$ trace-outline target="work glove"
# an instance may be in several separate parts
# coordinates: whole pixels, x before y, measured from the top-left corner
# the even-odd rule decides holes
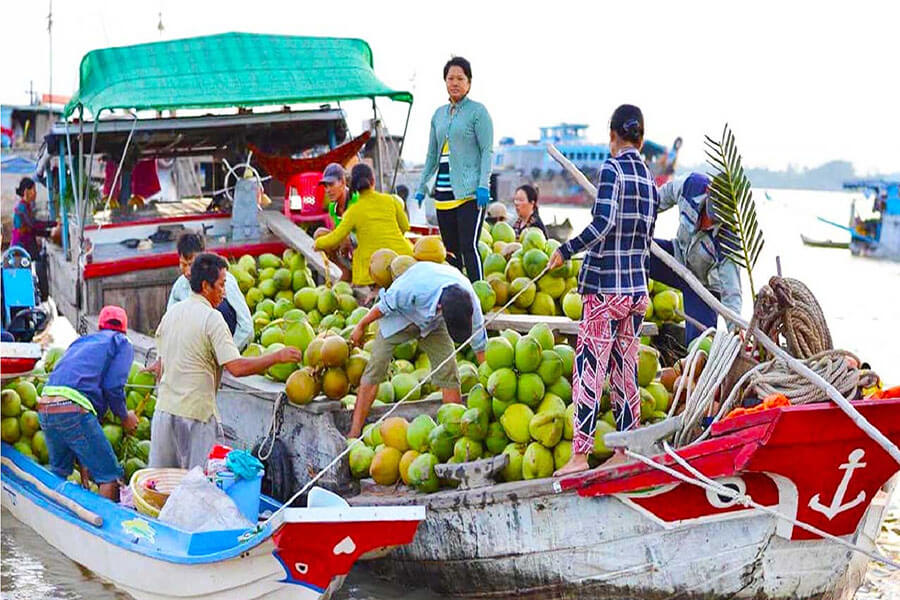
[[[415,199],[419,208],[421,208],[423,204],[425,196],[423,192],[417,192],[415,195]]]
[[[484,187],[478,187],[476,191],[476,196],[477,206],[480,208],[486,208],[490,201],[490,192],[488,188]]]

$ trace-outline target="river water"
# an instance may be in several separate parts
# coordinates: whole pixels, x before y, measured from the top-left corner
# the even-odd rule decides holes
[[[844,193],[785,190],[755,190],[760,223],[765,234],[766,245],[755,271],[755,282],[758,289],[775,271],[775,257],[780,256],[784,275],[800,279],[806,283],[819,300],[831,330],[836,347],[847,349],[869,362],[888,384],[900,384],[900,362],[893,342],[900,330],[900,312],[891,307],[900,295],[900,264],[852,257],[847,250],[807,248],[801,243],[800,234],[819,239],[847,240],[848,234],[817,221],[817,216],[845,224],[853,195]],[[0,599],[97,600],[124,599],[129,597],[67,559],[3,510],[0,534]],[[431,600],[440,597],[426,590],[405,588],[369,578],[363,570],[356,569],[337,596],[341,600]],[[886,600],[900,597],[900,574],[871,563],[866,579],[854,600]],[[900,562],[900,496],[898,492],[889,511],[878,541],[881,551]],[[546,222],[569,217],[578,232],[590,219],[588,210],[580,207],[542,207],[542,217]],[[659,216],[656,233],[658,237],[672,237],[677,224],[674,211]],[[745,281],[745,306],[749,306],[749,287]],[[857,195],[860,207],[869,205]]]

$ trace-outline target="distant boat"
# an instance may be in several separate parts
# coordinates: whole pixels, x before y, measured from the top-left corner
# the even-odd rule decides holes
[[[595,179],[602,165],[610,153],[608,144],[591,141],[586,134],[587,124],[562,123],[557,125],[540,127],[540,138],[518,145],[512,137],[501,138],[493,153],[493,169],[497,177],[497,194],[499,198],[511,198],[520,184],[531,183],[539,187],[541,203],[588,206],[592,205],[593,199],[584,193],[580,186],[568,176],[547,152],[547,146],[553,144],[590,179]],[[673,174],[681,142],[679,137],[670,149],[649,139],[644,140],[641,153],[659,186],[665,183]]]
[[[803,234],[799,234],[804,245],[812,247],[823,248],[849,249],[849,242],[837,242],[829,239],[827,240],[818,240],[810,238]]]
[[[561,242],[567,241],[573,232],[573,227],[568,217],[561,222],[557,222],[554,218],[554,223],[544,224],[547,230],[548,236]]]

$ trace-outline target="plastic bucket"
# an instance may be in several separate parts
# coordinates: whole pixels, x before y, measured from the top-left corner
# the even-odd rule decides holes
[[[262,474],[252,479],[234,478],[229,481],[223,480],[223,489],[230,498],[234,501],[242,515],[252,523],[257,523],[259,514]]]

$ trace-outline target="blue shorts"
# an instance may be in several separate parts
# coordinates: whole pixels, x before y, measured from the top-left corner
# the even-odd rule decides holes
[[[70,476],[74,468],[74,459],[77,458],[80,464],[89,470],[92,480],[98,484],[115,482],[123,479],[124,473],[109,442],[105,436],[99,421],[95,415],[85,412],[78,412],[50,414],[39,413],[40,428],[44,431],[48,451],[50,468],[55,474],[63,478]]]

